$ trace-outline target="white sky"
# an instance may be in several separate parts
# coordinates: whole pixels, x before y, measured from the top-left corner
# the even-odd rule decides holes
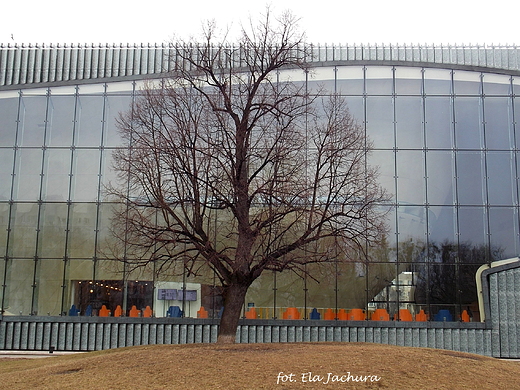
[[[270,0],[275,14],[289,9],[299,18],[301,30],[306,32],[308,42],[323,43],[434,44],[520,44],[520,2],[513,0],[478,1],[454,0],[356,0],[316,0],[312,1],[296,0]],[[170,40],[174,36],[186,37],[200,33],[202,20],[214,19],[221,28],[230,24],[237,26],[251,16],[256,17],[265,10],[267,2],[240,0],[201,0],[197,1],[159,0],[150,1],[94,0],[79,1],[63,0],[0,0],[0,43],[118,43],[159,43]]]

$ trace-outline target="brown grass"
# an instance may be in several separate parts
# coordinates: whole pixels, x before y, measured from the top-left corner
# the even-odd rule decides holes
[[[397,389],[401,390],[412,389],[519,389],[520,362],[499,360],[476,355],[441,350],[401,347],[364,343],[292,343],[288,344],[250,344],[224,345],[206,344],[145,346],[38,359],[0,359],[0,389],[196,389]],[[353,378],[366,379],[364,382],[354,382]],[[314,376],[315,382],[307,381]]]

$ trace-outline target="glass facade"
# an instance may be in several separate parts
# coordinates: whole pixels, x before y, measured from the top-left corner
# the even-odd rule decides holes
[[[463,309],[470,309],[477,319],[475,273],[480,264],[519,255],[519,155],[516,119],[520,114],[520,77],[514,72],[495,74],[490,71],[396,65],[349,64],[329,66],[325,63],[306,74],[291,72],[291,80],[308,82],[308,91],[343,95],[351,112],[375,146],[368,163],[379,168],[381,184],[392,196],[388,235],[378,248],[372,248],[364,255],[340,262],[332,249],[328,265],[307,269],[309,276],[300,276],[293,273],[265,273],[252,286],[246,299],[246,307],[255,305],[263,318],[281,318],[285,307],[301,307],[306,315],[312,309],[387,308],[393,316],[399,307],[416,311],[423,309],[432,316],[440,309],[448,309],[456,319]],[[30,84],[16,89],[0,90],[0,251],[4,260],[0,265],[2,310],[4,314],[63,315],[74,305],[83,313],[92,305],[96,311],[103,302],[111,311],[119,304],[127,311],[131,305],[157,306],[157,286],[161,283],[173,283],[167,287],[183,289],[187,282],[201,285],[198,302],[217,310],[220,300],[214,279],[155,276],[153,271],[130,271],[111,258],[110,216],[113,204],[105,191],[106,184],[117,179],[111,168],[112,152],[123,144],[117,133],[116,121],[119,113],[128,109],[139,90],[139,81],[133,81],[84,84],[78,81],[73,85],[52,85],[40,88]],[[187,315],[197,316],[192,307]]]

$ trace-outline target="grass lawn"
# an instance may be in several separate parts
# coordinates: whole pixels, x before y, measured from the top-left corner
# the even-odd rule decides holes
[[[0,359],[0,389],[126,389],[341,389],[394,389],[398,390],[415,389],[520,389],[520,362],[499,360],[478,355],[442,350],[402,347],[364,343],[278,343],[274,344],[246,344],[226,345],[204,344],[140,346],[103,351],[35,359]]]

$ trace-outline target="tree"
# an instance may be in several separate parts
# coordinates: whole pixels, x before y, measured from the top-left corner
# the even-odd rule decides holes
[[[308,93],[304,85],[282,77],[286,71],[305,68],[309,51],[297,29],[297,21],[289,12],[274,20],[269,10],[262,22],[244,29],[236,46],[217,39],[215,26],[210,24],[204,31],[204,42],[180,42],[171,47],[176,70],[165,79],[148,83],[129,111],[120,116],[120,131],[128,145],[114,153],[115,168],[125,186],[110,189],[124,205],[114,217],[113,224],[118,236],[134,254],[126,253],[123,260],[136,266],[144,266],[153,262],[159,269],[179,261],[192,272],[207,267],[217,275],[222,286],[224,306],[219,329],[218,342],[233,342],[246,292],[253,281],[267,270],[292,270],[304,272],[307,264],[324,262],[331,255],[327,243],[340,241],[342,248],[355,248],[358,252],[378,241],[386,229],[384,221],[386,195],[377,182],[377,170],[367,166],[367,156],[371,147],[362,129],[349,114],[344,101],[338,96],[322,99]]]

